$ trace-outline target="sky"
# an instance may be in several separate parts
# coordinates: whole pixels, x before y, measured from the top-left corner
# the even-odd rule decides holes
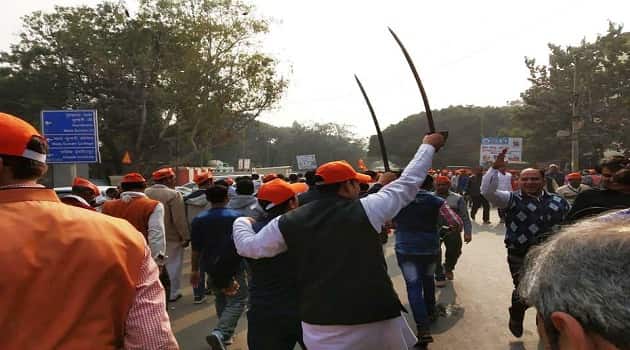
[[[289,86],[278,105],[272,110],[263,113],[260,120],[279,126],[289,125],[295,120],[302,123],[333,122],[349,125],[356,134],[365,137],[375,133],[367,107],[353,78],[353,73],[359,76],[371,100],[382,128],[424,110],[415,82],[401,52],[387,30],[388,25],[395,30],[414,60],[428,95],[432,110],[455,105],[501,106],[517,98],[529,86],[524,57],[534,57],[541,63],[548,63],[548,44],[576,45],[584,38],[591,40],[607,31],[609,20],[626,25],[630,31],[630,1],[538,0],[523,1],[483,0],[404,1],[332,0],[307,1],[301,0],[252,0],[257,9],[253,14],[270,18],[272,22],[271,31],[263,40],[261,49],[279,59],[279,70],[289,81]],[[6,0],[0,13],[0,50],[5,50],[16,40],[21,27],[20,17],[35,10],[50,10],[54,5],[96,4],[97,0]],[[137,0],[127,0],[131,10],[137,6]]]

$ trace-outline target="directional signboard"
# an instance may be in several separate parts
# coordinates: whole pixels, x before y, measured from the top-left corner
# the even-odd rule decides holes
[[[41,122],[43,134],[48,139],[49,151],[47,158],[47,163],[95,163],[100,162],[100,157],[98,145],[98,135],[97,110],[53,110],[53,111],[41,111]]]

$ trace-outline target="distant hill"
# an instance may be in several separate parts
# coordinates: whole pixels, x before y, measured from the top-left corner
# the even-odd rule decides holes
[[[433,111],[434,120],[438,130],[445,130],[449,132],[449,138],[446,146],[435,159],[434,166],[459,165],[478,165],[480,141],[482,136],[501,136],[500,129],[509,129],[511,117],[515,107],[511,106],[499,107],[452,106],[447,108]],[[386,128],[383,133],[390,160],[395,163],[406,164],[413,156],[422,138],[428,131],[425,112],[409,116],[400,122]],[[368,156],[369,161],[380,160],[381,155],[376,136],[372,136],[369,141]]]

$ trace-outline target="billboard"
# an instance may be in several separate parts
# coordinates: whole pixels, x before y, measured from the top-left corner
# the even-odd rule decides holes
[[[494,161],[496,157],[503,149],[507,148],[508,150],[506,157],[507,162],[522,162],[522,151],[523,143],[522,138],[502,137],[486,137],[481,139],[480,154],[480,165],[484,166]]]
[[[246,159],[240,158],[242,159],[238,159],[238,169],[241,170],[249,170],[251,167],[251,159]]]
[[[47,158],[47,163],[53,164],[58,163],[94,163],[100,162],[98,135],[97,110],[52,110],[48,111],[44,110],[41,114],[42,133],[48,142],[49,148],[49,152]]]
[[[298,169],[301,170],[312,170],[317,168],[317,165],[316,156],[313,154],[309,155],[300,155],[296,156]]]

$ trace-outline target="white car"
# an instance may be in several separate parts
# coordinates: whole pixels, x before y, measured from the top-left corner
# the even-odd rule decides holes
[[[97,186],[100,192],[100,195],[96,197],[95,201],[96,201],[97,205],[99,205],[103,203],[106,199],[106,191],[111,188],[117,189],[116,188],[115,186]],[[60,199],[72,193],[72,187],[55,187],[54,190]]]

